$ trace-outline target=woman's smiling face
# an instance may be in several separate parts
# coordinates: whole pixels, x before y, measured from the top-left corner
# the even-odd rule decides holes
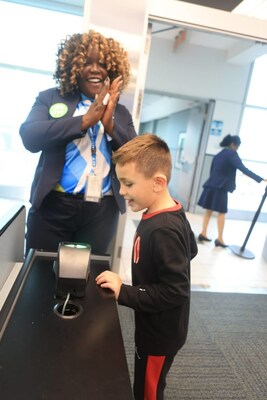
[[[98,49],[89,47],[87,55],[87,61],[84,67],[80,73],[78,80],[78,85],[81,92],[90,98],[95,98],[95,94],[99,94],[104,84],[104,82],[108,75],[105,64],[99,64],[99,54]]]

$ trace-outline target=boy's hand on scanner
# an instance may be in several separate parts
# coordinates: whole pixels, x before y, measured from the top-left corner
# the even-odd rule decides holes
[[[96,277],[96,284],[103,288],[107,288],[113,291],[115,296],[115,297],[117,301],[119,296],[121,285],[122,285],[122,281],[118,274],[115,273],[107,270],[103,272]]]

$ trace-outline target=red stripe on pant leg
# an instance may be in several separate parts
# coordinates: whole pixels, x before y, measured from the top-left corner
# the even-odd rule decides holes
[[[165,360],[165,356],[148,356],[146,371],[145,382],[145,393],[144,400],[156,400],[157,394],[157,389],[158,383],[163,365]]]

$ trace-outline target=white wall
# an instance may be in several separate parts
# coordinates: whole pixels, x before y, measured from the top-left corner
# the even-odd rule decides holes
[[[219,121],[223,121],[223,128],[221,137],[215,136],[210,136],[209,139],[206,151],[207,154],[215,154],[221,149],[219,145],[222,138],[229,133],[233,135],[238,134],[239,129],[239,125],[242,112],[242,103],[237,103],[226,101],[216,100],[216,103],[213,116],[213,120]]]
[[[172,41],[152,36],[151,46],[148,64],[147,77],[145,86],[145,90],[149,92],[157,92],[167,95],[189,97],[205,101],[212,99],[216,101],[213,119],[223,121],[223,128],[221,137],[211,137],[208,144],[207,153],[214,154],[218,151],[218,144],[223,136],[229,133],[234,134],[238,131],[242,110],[243,103],[246,95],[247,84],[250,74],[251,64],[242,65],[232,64],[226,61],[227,54],[224,50],[208,48],[200,46],[184,44],[174,52]],[[164,107],[163,101],[161,106]]]
[[[243,102],[250,65],[236,65],[225,62],[225,50],[214,49],[193,45],[183,45],[174,52],[172,49],[173,42],[165,39],[152,37],[148,66],[146,84],[146,90],[155,90],[165,93],[180,94],[192,97],[219,99],[235,102]]]

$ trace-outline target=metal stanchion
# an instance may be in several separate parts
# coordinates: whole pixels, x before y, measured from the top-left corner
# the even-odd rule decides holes
[[[234,254],[243,258],[250,259],[254,259],[255,257],[253,253],[245,248],[252,231],[260,213],[262,207],[267,196],[267,186],[266,186],[264,195],[263,196],[259,206],[254,216],[250,227],[243,244],[241,247],[236,245],[230,245],[229,247],[230,249]]]

